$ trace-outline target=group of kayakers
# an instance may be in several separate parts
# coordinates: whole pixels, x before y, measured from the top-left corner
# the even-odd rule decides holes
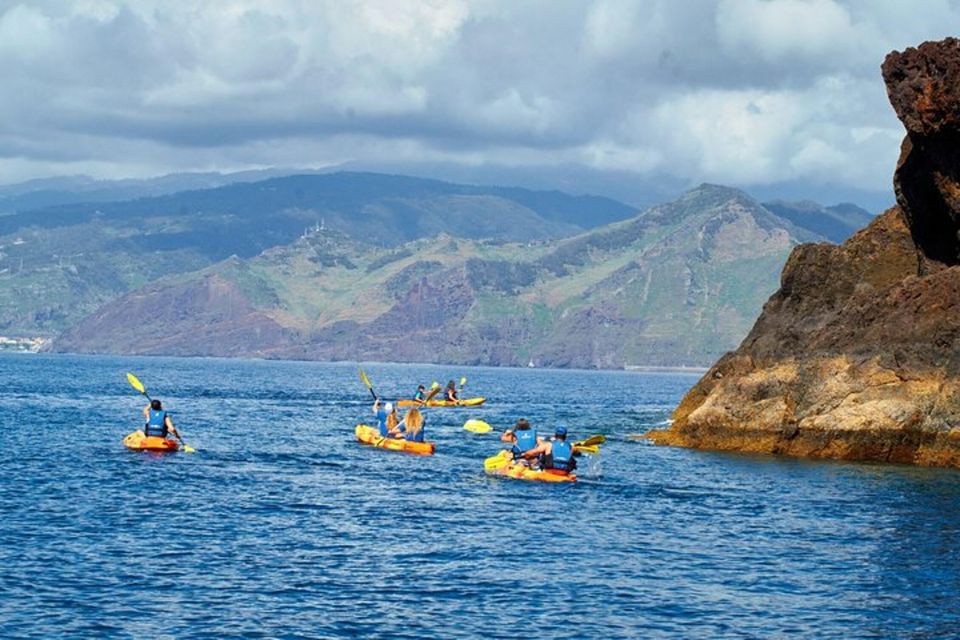
[[[562,426],[555,427],[552,437],[541,437],[526,418],[521,418],[500,436],[500,440],[510,445],[510,453],[503,452],[503,456],[519,469],[543,471],[552,474],[572,477],[577,464],[574,454],[574,445],[567,441],[567,429]],[[429,392],[425,385],[419,385],[412,400],[401,400],[396,403],[383,401],[377,395],[365,374],[361,370],[361,377],[374,397],[373,412],[376,417],[378,441],[365,441],[378,446],[399,441],[422,444],[403,444],[404,450],[425,445],[425,431],[426,417],[420,408],[434,405],[433,400],[440,392],[440,385],[434,382]],[[170,433],[183,443],[185,452],[193,450],[185,444],[160,400],[150,397],[140,381],[131,373],[126,376],[133,387],[145,395],[151,401],[142,409],[145,422],[141,438],[160,439],[165,451],[171,449],[164,441]],[[444,389],[443,400],[450,404],[461,405],[456,383],[452,379]],[[478,432],[490,432],[491,426],[481,421],[471,420],[463,427]],[[132,434],[123,443],[131,448],[148,448],[153,445],[139,441],[127,444]],[[364,442],[360,429],[367,429],[374,440],[373,430],[363,425],[358,425],[358,437]],[[401,418],[397,405],[409,407]],[[462,403],[483,402],[484,398],[473,398]],[[582,448],[589,443],[592,438],[576,444]],[[470,423],[477,423],[482,429],[470,428]],[[417,453],[432,453],[432,444],[430,450]],[[461,387],[467,378],[461,378]],[[388,448],[398,448],[391,443]],[[171,450],[176,450],[176,443]]]
[[[436,394],[432,389],[438,389],[439,385],[435,382],[429,393],[426,386],[421,383],[417,388],[417,390],[412,399],[417,402],[424,403],[433,398]],[[443,399],[452,403],[457,403],[459,400],[459,393],[457,389],[456,384],[452,379],[447,384],[443,391]]]

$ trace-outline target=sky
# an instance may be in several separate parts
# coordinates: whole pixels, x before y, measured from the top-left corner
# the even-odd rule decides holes
[[[507,184],[606,195],[641,205],[704,181],[741,187],[761,196],[857,202],[875,210],[892,200],[891,177],[904,131],[888,103],[879,68],[887,52],[947,36],[960,22],[958,1],[836,0],[381,0],[242,0],[226,1],[135,0],[0,1],[0,184],[48,176],[84,174],[109,179],[192,171],[227,171],[279,167],[389,171],[465,182]]]

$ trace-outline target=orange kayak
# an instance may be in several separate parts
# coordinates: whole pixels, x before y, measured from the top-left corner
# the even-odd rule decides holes
[[[397,401],[397,406],[401,408],[421,406],[436,407],[458,407],[462,406],[466,407],[482,405],[486,399],[485,397],[476,397],[474,398],[469,398],[453,402],[444,399],[436,400],[430,400],[425,403],[410,399],[406,399]]]
[[[435,450],[435,444],[427,442],[418,442],[408,441],[402,438],[386,437],[381,437],[377,428],[361,424],[358,424],[355,429],[356,438],[359,442],[381,448],[399,451],[420,455],[433,455]]]
[[[497,475],[516,479],[558,483],[576,481],[576,475],[550,470],[543,470],[533,469],[523,464],[514,463],[513,456],[509,450],[502,450],[499,454],[486,459],[484,464],[485,472],[489,475]]]
[[[124,446],[133,450],[163,452],[174,452],[178,450],[179,446],[176,440],[157,436],[147,436],[141,431],[136,431],[126,436],[123,440]]]

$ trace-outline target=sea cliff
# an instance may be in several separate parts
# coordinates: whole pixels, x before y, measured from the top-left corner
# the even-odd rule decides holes
[[[940,466],[960,466],[960,71],[960,40],[951,38],[888,54],[881,69],[891,103],[907,131],[893,178],[897,204],[841,245],[806,244],[795,247],[782,272],[780,288],[768,301],[754,327],[736,351],[724,355],[688,393],[677,408],[670,429],[649,433],[655,443],[710,449],[781,454],[817,458],[885,461]]]

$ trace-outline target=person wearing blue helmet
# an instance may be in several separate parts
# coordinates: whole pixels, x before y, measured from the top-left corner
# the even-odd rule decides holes
[[[524,453],[522,457],[526,459],[538,459],[540,468],[556,474],[567,475],[574,471],[576,466],[572,445],[567,442],[567,429],[559,425],[555,430],[554,437],[541,443],[536,447]]]

